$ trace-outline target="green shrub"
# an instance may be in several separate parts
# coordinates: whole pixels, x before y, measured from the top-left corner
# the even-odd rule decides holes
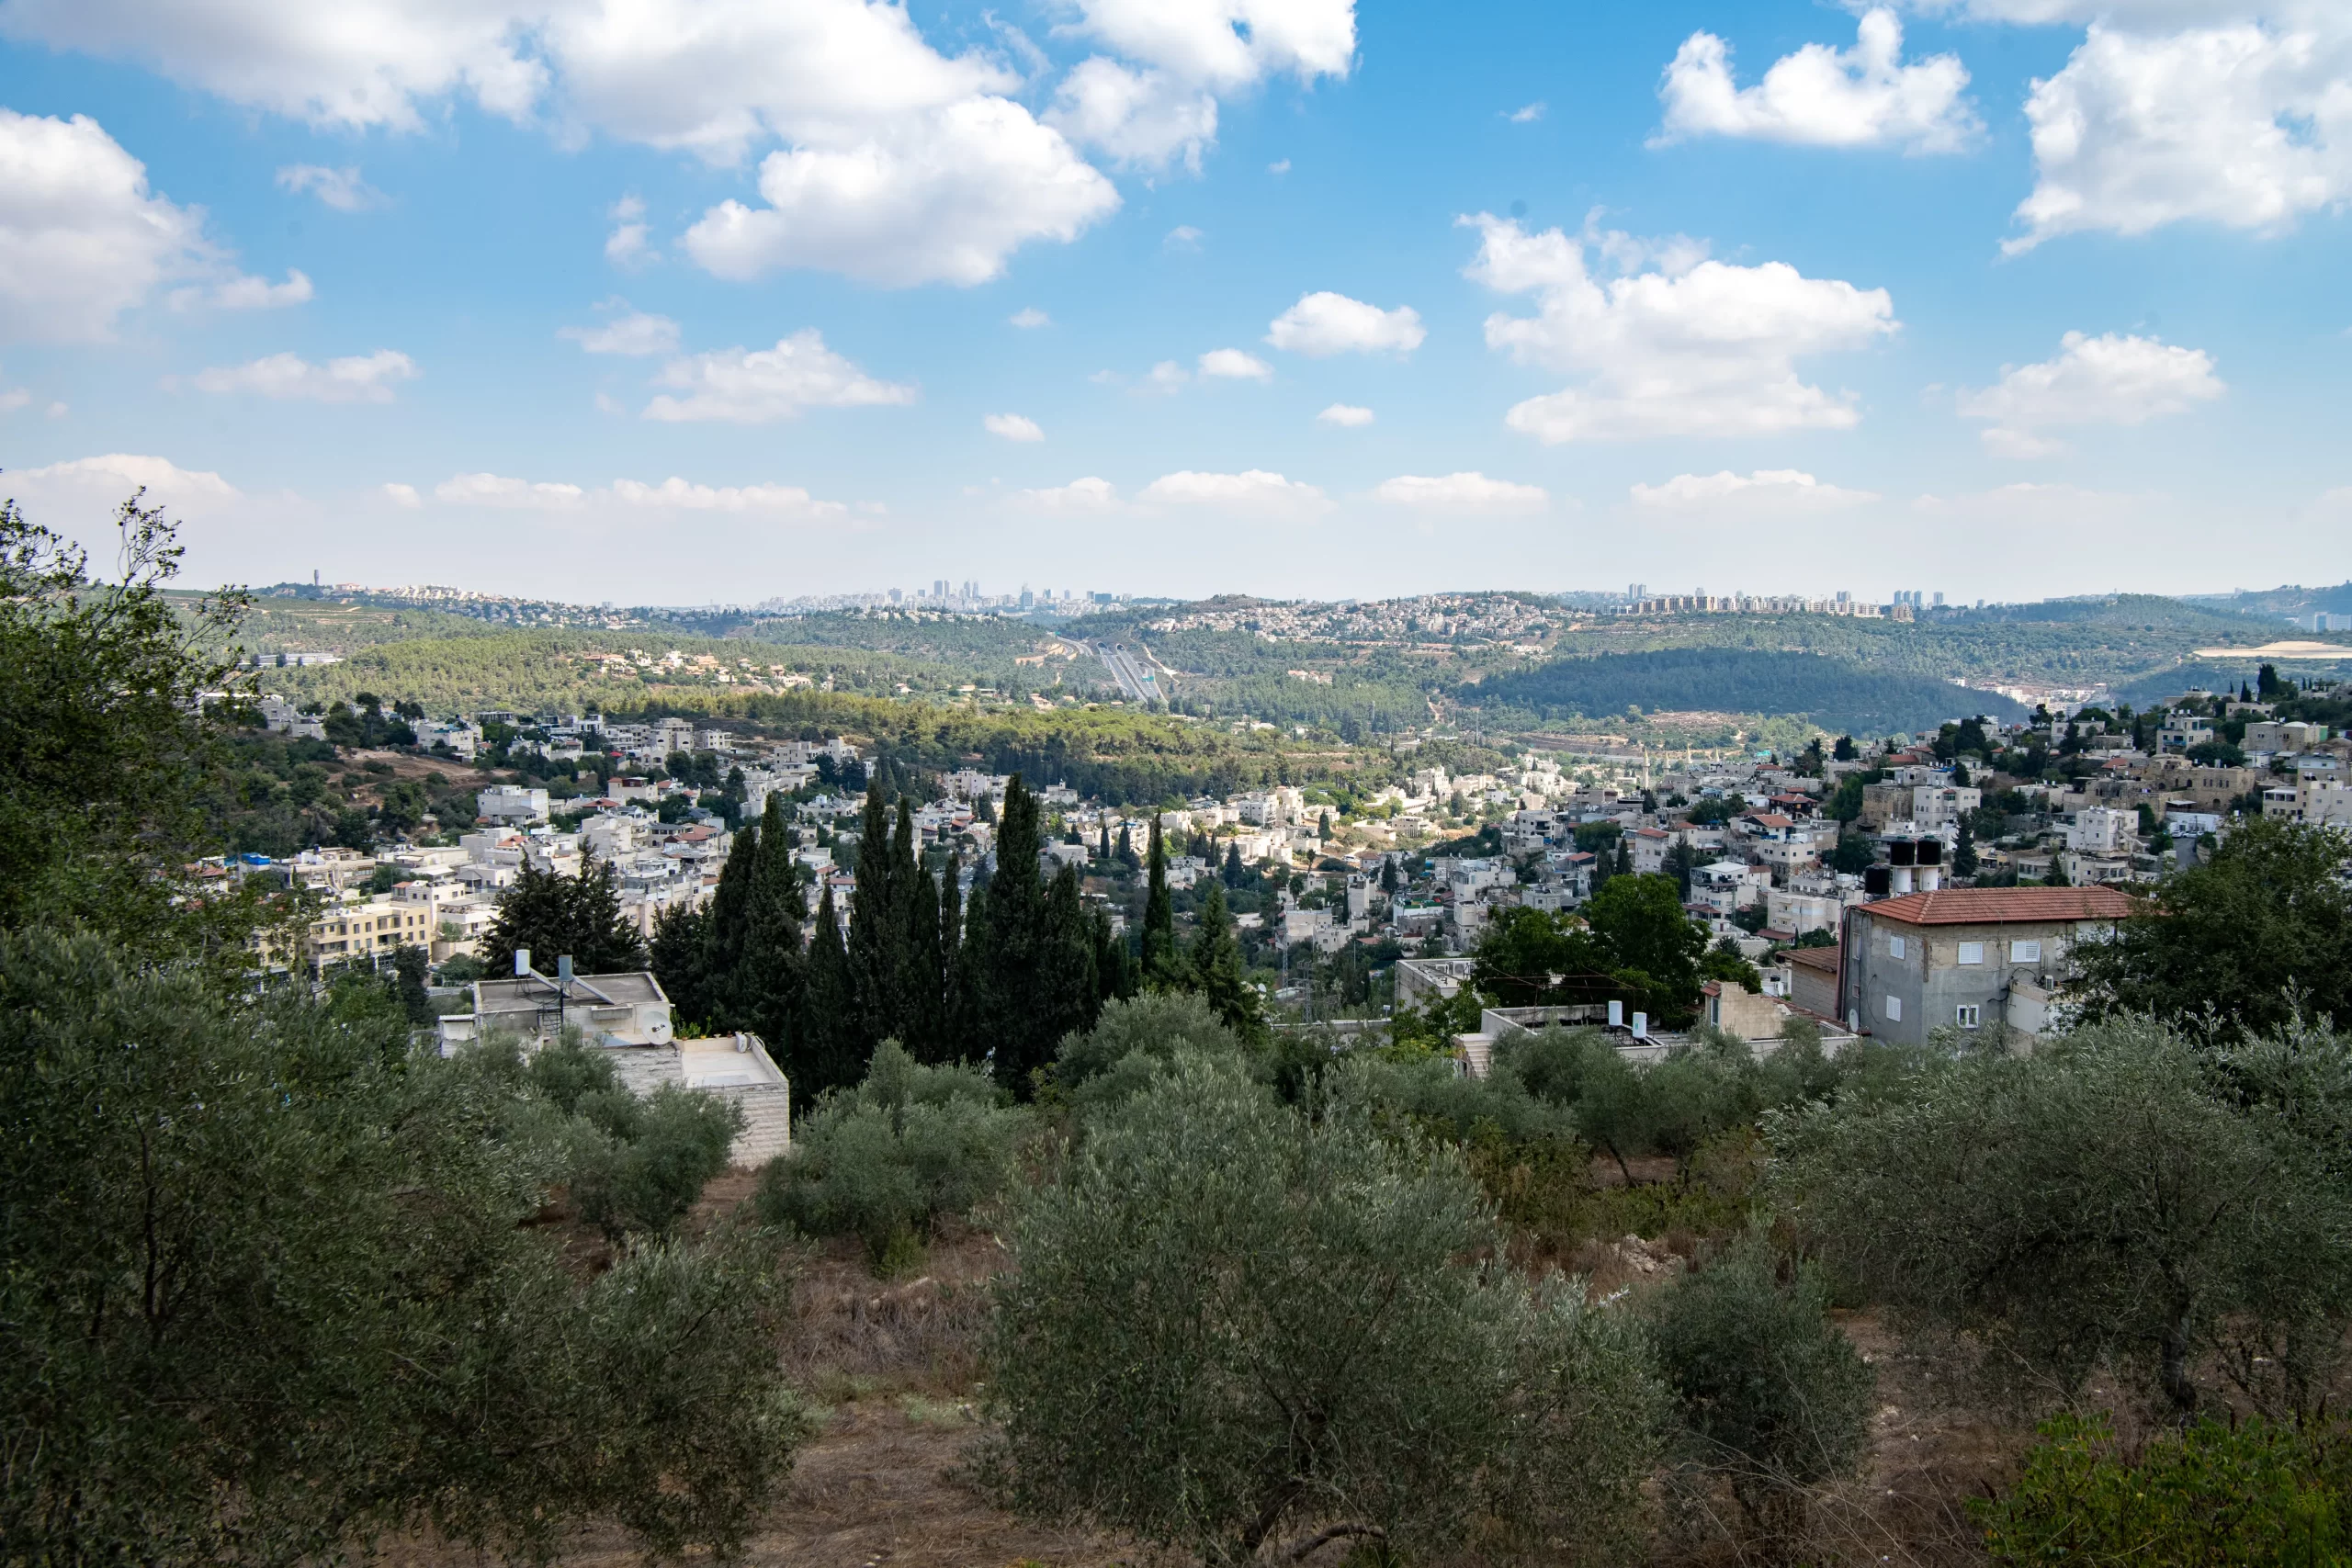
[[[2023,1568],[2319,1568],[2352,1558],[2352,1443],[2339,1428],[2292,1428],[2252,1419],[2234,1428],[2209,1419],[2152,1441],[2136,1456],[2126,1455],[2104,1414],[2088,1417],[2069,1414],[2044,1422],[2017,1485],[1996,1501],[1973,1504],[1989,1551],[1998,1561]]]
[[[1106,1003],[1092,1030],[1069,1034],[1061,1043],[1054,1070],[1054,1084],[1076,1105],[1087,1110],[1114,1104],[1152,1084],[1180,1055],[1193,1054],[1256,1065],[1242,1040],[1219,1019],[1203,996],[1190,991],[1148,992]]]
[[[1340,1095],[1407,1117],[1417,1130],[1447,1143],[1464,1144],[1480,1135],[1481,1129],[1510,1143],[1575,1142],[1577,1129],[1573,1115],[1560,1105],[1532,1094],[1506,1059],[1482,1079],[1466,1076],[1449,1059],[1432,1057],[1404,1061],[1372,1059],[1351,1063],[1337,1078]]]
[[[1805,1489],[1854,1470],[1865,1453],[1874,1375],[1848,1338],[1827,1317],[1827,1290],[1817,1269],[1803,1263],[1785,1270],[1762,1233],[1750,1232],[1722,1249],[1654,1300],[1653,1337],[1659,1365],[1680,1404],[1687,1462],[1724,1479],[1751,1522],[1770,1537],[1792,1534],[1803,1523]]]
[[[493,1033],[459,1056],[458,1066],[517,1094],[506,1137],[536,1150],[551,1181],[564,1184],[582,1216],[616,1241],[626,1235],[666,1236],[691,1208],[708,1181],[724,1169],[743,1119],[740,1108],[723,1097],[667,1084],[640,1098],[620,1084],[606,1049],[586,1044],[575,1030],[526,1053],[519,1039]]]
[[[1466,1551],[1484,1562],[1539,1551],[1547,1560],[1623,1562],[1637,1547],[1641,1485],[1656,1452],[1659,1398],[1633,1323],[1586,1304],[1577,1284],[1535,1285],[1488,1258],[1498,1240],[1489,1213],[1455,1153],[1384,1133],[1362,1101],[1338,1095],[1311,1121],[1238,1072],[1185,1056],[1153,1089],[1106,1112],[1075,1151],[1064,1175],[1023,1203],[1012,1234],[1018,1268],[1000,1277],[992,1345],[991,1407],[1003,1427],[987,1469],[1009,1503],[1029,1513],[1095,1520],[1222,1562],[1265,1553],[1298,1561],[1318,1539],[1347,1535],[1397,1554]]]
[[[811,1235],[856,1235],[879,1268],[902,1238],[929,1233],[944,1216],[965,1214],[1004,1190],[1030,1122],[1026,1113],[1011,1105],[981,1068],[926,1066],[918,1063],[894,1041],[878,1046],[865,1078],[852,1089],[827,1094],[797,1127],[794,1147],[763,1170],[755,1202],[769,1223],[786,1223]]]
[[[2265,1054],[2233,1055],[2226,1073],[2193,1037],[2151,1020],[2128,1019],[2079,1030],[2022,1056],[1974,1054],[1922,1062],[1863,1094],[1772,1121],[1776,1185],[1841,1277],[1868,1296],[1985,1350],[1984,1368],[2071,1390],[2103,1367],[2138,1375],[2187,1418],[2201,1398],[2191,1372],[2200,1361],[2216,1366],[2271,1412],[2310,1412],[2325,1398],[2352,1320],[2352,1183],[2346,1183],[2343,1109],[2352,1099],[2352,1039],[2315,1029]]]
[[[8,1562],[263,1565],[365,1559],[376,1540],[424,1530],[513,1562],[549,1560],[575,1523],[609,1519],[637,1531],[650,1557],[679,1558],[690,1543],[739,1552],[807,1432],[775,1358],[791,1302],[771,1243],[737,1232],[630,1248],[594,1280],[577,1279],[548,1229],[529,1224],[559,1175],[560,1145],[538,1133],[558,1113],[522,1088],[523,1066],[512,1048],[447,1059],[408,1046],[406,1021],[380,988],[365,1017],[298,986],[260,991],[88,936],[0,933],[0,1430],[12,1435],[0,1477],[0,1537]]]
[[[571,1190],[583,1218],[616,1238],[626,1233],[664,1235],[684,1217],[711,1179],[726,1168],[733,1141],[743,1126],[742,1111],[730,1100],[666,1083],[641,1099],[616,1089],[583,1095],[580,1102],[586,1118],[607,1135],[604,1142],[582,1150],[574,1167]]]

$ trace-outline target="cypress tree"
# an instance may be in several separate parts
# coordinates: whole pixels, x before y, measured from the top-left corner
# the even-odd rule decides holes
[[[1222,879],[1227,887],[1237,887],[1244,877],[1245,872],[1238,852],[1238,840],[1229,843],[1227,857],[1222,874]]]
[[[1131,870],[1136,867],[1137,863],[1132,845],[1130,825],[1123,820],[1115,852],[1115,859]],[[1158,829],[1158,815],[1155,811],[1153,830],[1156,836]]]
[[[942,911],[943,951],[947,977],[940,1045],[944,1058],[957,1061],[978,1061],[987,1055],[981,1019],[987,973],[987,935],[989,925],[985,886],[975,884],[969,901],[961,908],[960,884],[952,866],[943,890]]]
[[[788,1047],[797,1020],[799,994],[803,981],[802,916],[805,907],[800,868],[793,857],[794,840],[784,817],[781,798],[771,795],[751,863],[742,913],[743,931],[731,988],[737,1015],[729,1026],[752,1031],[769,1044]]]
[[[675,1019],[707,1027],[712,1012],[709,962],[712,950],[711,910],[681,903],[668,906],[656,918],[650,947],[650,964],[659,984],[670,1000]]]
[[[1076,868],[1064,864],[1055,877],[1046,894],[1040,941],[1041,1018],[1026,1038],[1036,1054],[1031,1068],[1050,1063],[1063,1036],[1092,1028],[1102,1000],[1104,977],[1098,965],[1098,949],[1084,908]]]
[[[737,832],[707,912],[700,1014],[687,1016],[711,1030],[731,1030],[740,1027],[738,986],[751,886],[763,832],[761,824],[751,824]]]
[[[898,987],[900,1005],[900,1041],[917,1060],[929,1063],[953,1059],[942,1053],[947,978],[942,944],[938,886],[927,865],[915,870],[903,912],[907,924],[899,947],[900,964]]]
[[[1145,987],[1154,990],[1185,989],[1189,977],[1187,967],[1177,946],[1171,900],[1166,882],[1166,859],[1159,818],[1155,812],[1149,829],[1147,854],[1148,890],[1141,937],[1141,980]]]
[[[1203,905],[1192,958],[1197,987],[1219,1019],[1246,1040],[1261,1040],[1265,1032],[1257,988],[1247,981],[1241,964],[1238,944],[1221,886],[1212,884]]]
[[[1111,1000],[1134,997],[1140,988],[1138,967],[1134,951],[1124,937],[1114,931],[1108,910],[1097,909],[1089,917],[1089,935],[1092,946],[1097,984],[1097,1007]]]
[[[1050,1059],[1060,1034],[1051,1032],[1053,1014],[1047,974],[1046,892],[1040,877],[1038,817],[1035,801],[1016,773],[1010,783],[996,841],[997,868],[988,888],[986,934],[978,1010],[981,1046],[991,1055],[999,1083],[1024,1099],[1032,1092],[1031,1072]]]
[[[849,955],[845,950],[830,885],[821,897],[808,960],[807,983],[802,990],[800,1021],[787,1055],[792,1086],[802,1105],[810,1104],[826,1089],[853,1085],[862,1077],[872,1052],[863,1044],[854,1013],[856,997]]]
[[[869,1054],[873,1045],[895,1033],[896,947],[902,919],[899,910],[889,819],[878,774],[869,784],[864,807],[846,946],[854,991],[849,1025]]]
[[[1113,859],[1107,820],[1100,826],[1098,850],[1095,857],[1097,861],[1106,863]]]
[[[918,964],[910,949],[918,930],[936,930],[935,894],[918,916],[911,908],[917,897],[920,836],[914,826],[910,797],[903,793],[897,799],[897,816],[891,840],[891,927],[885,932],[887,991],[874,1010],[880,1036],[904,1039],[919,1026],[916,1020],[928,1010],[925,998],[935,989],[918,979]]]

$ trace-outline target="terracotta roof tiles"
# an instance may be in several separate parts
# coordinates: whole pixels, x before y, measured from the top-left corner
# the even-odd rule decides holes
[[[2110,886],[2094,886],[2080,887],[1943,888],[1902,896],[1863,906],[1872,916],[1917,925],[2032,922],[2040,923],[2120,919],[2134,913],[2138,907],[2131,897]]]

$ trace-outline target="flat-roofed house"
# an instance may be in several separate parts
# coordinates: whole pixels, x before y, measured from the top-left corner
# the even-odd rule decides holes
[[[519,974],[474,983],[472,1013],[442,1017],[436,1026],[441,1052],[447,1055],[494,1032],[513,1035],[526,1051],[537,1050],[576,1029],[588,1045],[605,1051],[622,1087],[644,1096],[667,1082],[731,1099],[744,1113],[744,1123],[729,1153],[735,1166],[754,1166],[786,1151],[790,1145],[789,1084],[757,1036],[747,1032],[682,1041],[674,1036],[670,1001],[650,971],[574,976],[566,958],[553,977],[531,969],[526,954],[520,954]]]

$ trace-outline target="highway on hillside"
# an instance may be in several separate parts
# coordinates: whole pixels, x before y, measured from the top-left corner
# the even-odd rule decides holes
[[[1144,657],[1122,643],[1089,643],[1074,638],[1070,640],[1096,656],[1110,671],[1124,695],[1133,701],[1144,704],[1164,703],[1165,697]]]

